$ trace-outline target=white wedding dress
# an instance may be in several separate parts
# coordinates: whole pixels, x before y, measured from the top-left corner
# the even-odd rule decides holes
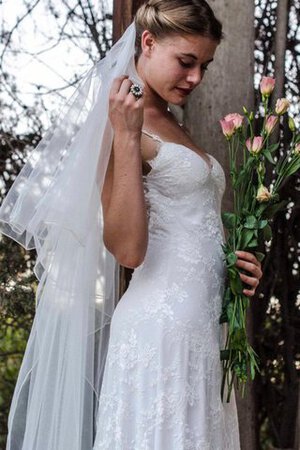
[[[220,360],[221,328],[219,324],[224,278],[224,266],[222,249],[223,231],[220,214],[221,201],[225,186],[225,178],[223,170],[215,158],[209,156],[211,166],[199,155],[185,146],[161,141],[155,136],[151,136],[160,142],[157,156],[149,162],[152,169],[144,178],[145,194],[148,207],[149,223],[149,241],[145,260],[134,272],[128,289],[116,307],[112,320],[110,338],[97,419],[97,431],[93,450],[240,450],[237,416],[234,395],[229,404],[221,402],[220,389],[222,374]]]

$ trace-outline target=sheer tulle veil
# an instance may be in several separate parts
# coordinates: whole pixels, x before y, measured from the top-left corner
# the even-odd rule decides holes
[[[135,26],[133,22],[104,59],[98,62],[86,75],[75,92],[65,106],[57,120],[31,154],[0,207],[0,231],[18,242],[26,249],[36,249],[37,259],[34,270],[39,282],[36,297],[37,307],[35,317],[15,389],[9,416],[7,450],[92,450],[95,431],[95,421],[108,343],[110,323],[118,296],[118,264],[103,244],[103,222],[101,206],[101,193],[113,139],[113,131],[108,118],[108,103],[110,87],[114,78],[127,73],[133,82],[142,84],[135,70],[134,58],[135,50]]]

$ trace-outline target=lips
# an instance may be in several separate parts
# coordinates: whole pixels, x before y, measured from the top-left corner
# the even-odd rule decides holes
[[[189,95],[192,91],[192,89],[186,88],[182,88],[178,87],[176,88],[181,94],[185,95]]]

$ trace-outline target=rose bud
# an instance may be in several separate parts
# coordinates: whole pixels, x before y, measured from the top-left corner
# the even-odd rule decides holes
[[[265,176],[266,170],[265,166],[263,162],[260,162],[258,167],[257,170],[258,174],[263,178]]]
[[[262,185],[258,188],[257,195],[256,197],[257,201],[262,202],[266,202],[270,200],[272,196],[272,195],[268,189],[268,188]]]
[[[271,77],[263,77],[260,84],[260,88],[261,94],[265,97],[269,97],[273,91],[275,86],[275,79]]]
[[[296,126],[293,118],[291,117],[289,117],[288,121],[289,129],[293,132],[297,131],[296,130]]]
[[[278,121],[278,117],[273,115],[272,115],[268,117],[265,125],[265,129],[268,135],[270,135],[274,129]]]
[[[243,122],[244,118],[243,116],[237,113],[233,113],[225,116],[224,120],[227,121],[231,121],[231,119],[234,123],[235,127],[236,130],[241,127],[242,127]]]
[[[281,115],[283,115],[289,109],[290,103],[286,98],[282,98],[277,100],[275,110],[276,114]]]
[[[300,143],[296,144],[296,145],[293,152],[295,154],[298,156],[300,155]]]
[[[246,144],[247,149],[253,154],[258,154],[261,150],[263,146],[263,141],[264,141],[263,137],[259,136],[257,136],[253,138],[253,141],[251,141],[251,138],[247,139]]]
[[[228,121],[224,119],[225,120],[220,120],[220,122],[222,129],[223,134],[225,135],[228,140],[232,137],[235,132],[235,125],[233,121],[233,120]]]

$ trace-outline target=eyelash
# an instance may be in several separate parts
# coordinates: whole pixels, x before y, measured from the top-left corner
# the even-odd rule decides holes
[[[191,68],[193,64],[189,63],[185,63],[181,60],[179,60],[181,66],[185,68]],[[208,69],[208,66],[202,66],[202,70],[205,71],[209,70]]]

